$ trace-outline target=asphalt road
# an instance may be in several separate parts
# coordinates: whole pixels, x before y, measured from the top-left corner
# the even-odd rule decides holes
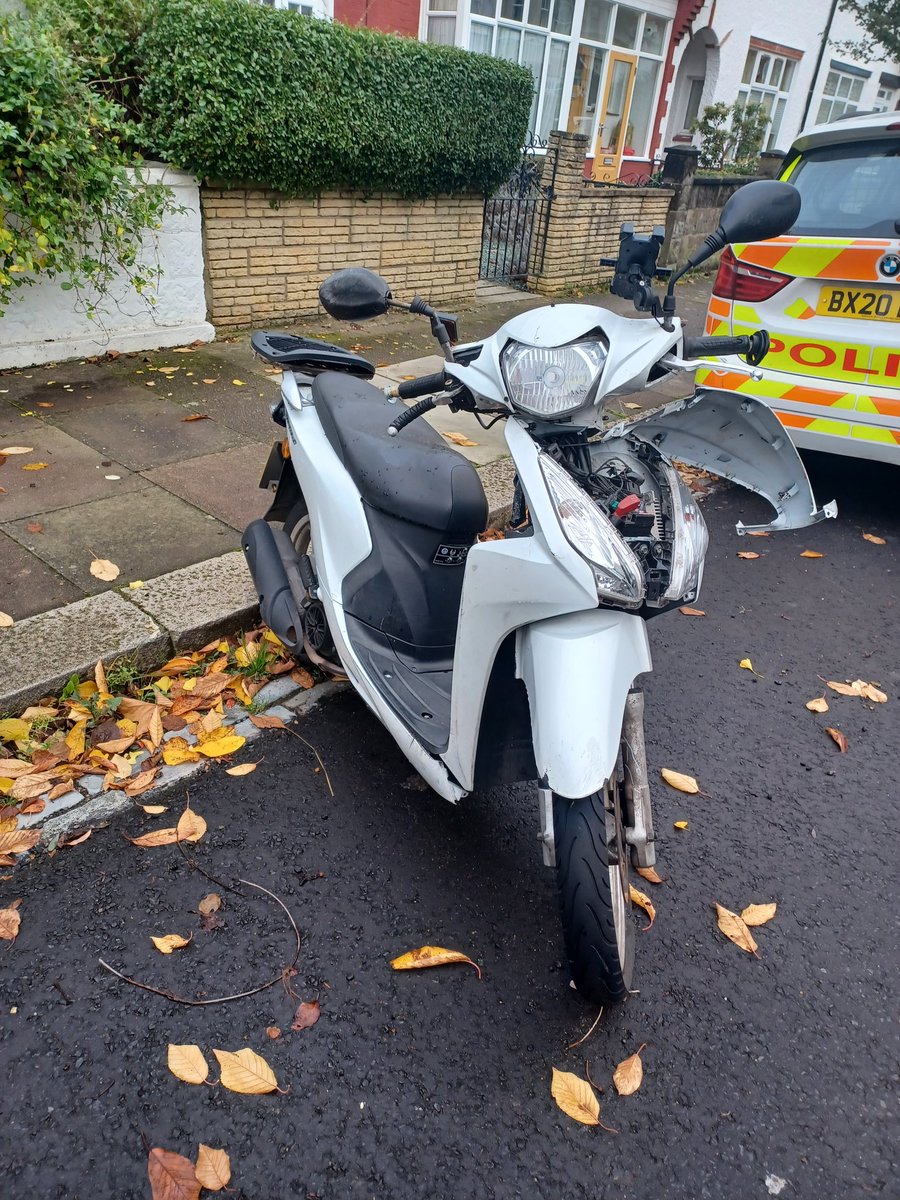
[[[231,994],[256,985],[291,958],[293,936],[279,907],[265,897],[243,901],[187,867],[174,847],[140,851],[121,837],[158,824],[139,811],[0,883],[0,904],[23,897],[21,936],[0,954],[3,1084],[0,1096],[0,1192],[5,1200],[129,1200],[149,1197],[143,1140],[191,1156],[201,1141],[230,1152],[237,1196],[245,1200],[543,1198],[852,1198],[897,1196],[897,748],[900,741],[900,658],[898,654],[898,471],[819,461],[814,470],[821,500],[838,495],[841,519],[801,533],[740,541],[731,527],[761,510],[755,499],[730,488],[705,501],[713,537],[699,619],[670,613],[651,626],[656,671],[647,683],[649,764],[696,774],[706,795],[691,797],[654,785],[664,886],[654,888],[657,923],[638,937],[635,994],[574,1051],[596,1015],[566,985],[551,875],[539,864],[534,803],[525,787],[475,797],[456,808],[410,786],[410,769],[354,695],[334,697],[297,726],[326,762],[336,795],[330,799],[310,753],[294,737],[276,732],[251,747],[256,773],[233,779],[214,766],[191,796],[210,828],[195,857],[216,878],[253,880],[284,898],[303,932],[296,995],[321,998],[322,1019],[306,1032],[289,1032],[294,1004],[280,985],[245,1000],[190,1009],[119,982],[97,965],[98,956],[142,980],[192,996]],[[168,1042],[229,1049],[249,1046],[266,1056],[288,1094],[257,1097],[179,1082],[165,1069]],[[575,1125],[549,1097],[552,1066],[584,1073],[584,1058],[603,1092],[603,1118],[618,1134]],[[778,916],[758,932],[759,958],[744,954],[716,931],[712,906],[716,900],[732,908],[775,899]],[[425,942],[465,949],[482,965],[483,979],[464,966],[401,974],[390,971],[389,958]],[[814,716],[803,704],[823,690],[818,677],[878,680],[891,699],[881,706],[833,695],[828,716]],[[632,1098],[617,1097],[610,1083],[613,1067],[644,1042],[645,1083]],[[225,896],[224,927],[204,933],[197,927],[196,904],[211,889]],[[166,959],[153,949],[149,935],[194,932],[192,945]],[[850,749],[842,755],[823,730],[830,723],[846,733]],[[864,530],[888,539],[883,547],[863,540]],[[734,557],[743,548],[762,554],[752,562]],[[272,1024],[287,1031],[274,1042],[264,1032]],[[760,675],[738,668],[747,655]]]

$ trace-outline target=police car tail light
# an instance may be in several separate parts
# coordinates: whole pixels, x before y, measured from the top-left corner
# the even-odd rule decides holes
[[[719,269],[713,289],[715,295],[730,300],[756,302],[767,300],[787,285],[792,277],[776,271],[742,262],[735,257],[730,248],[726,247],[721,257]]]

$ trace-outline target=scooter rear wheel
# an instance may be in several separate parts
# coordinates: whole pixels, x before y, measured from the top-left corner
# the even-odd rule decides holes
[[[621,781],[615,776],[601,792],[577,800],[553,795],[553,813],[557,868],[557,878],[565,945],[574,986],[585,999],[601,1005],[622,1001],[631,989],[634,953],[634,924],[632,919],[628,874],[629,849],[625,845]]]

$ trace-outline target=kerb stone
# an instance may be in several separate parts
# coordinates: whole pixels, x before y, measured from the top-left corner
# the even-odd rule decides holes
[[[169,632],[176,650],[196,648],[217,637],[252,627],[258,620],[258,599],[242,552],[232,552],[149,580],[131,594],[131,600]]]

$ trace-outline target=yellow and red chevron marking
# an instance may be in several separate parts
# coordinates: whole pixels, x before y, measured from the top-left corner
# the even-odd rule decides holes
[[[866,282],[887,282],[878,272],[877,265],[881,258],[892,249],[893,243],[887,239],[785,236],[765,242],[732,245],[733,254],[741,261],[797,277]]]

